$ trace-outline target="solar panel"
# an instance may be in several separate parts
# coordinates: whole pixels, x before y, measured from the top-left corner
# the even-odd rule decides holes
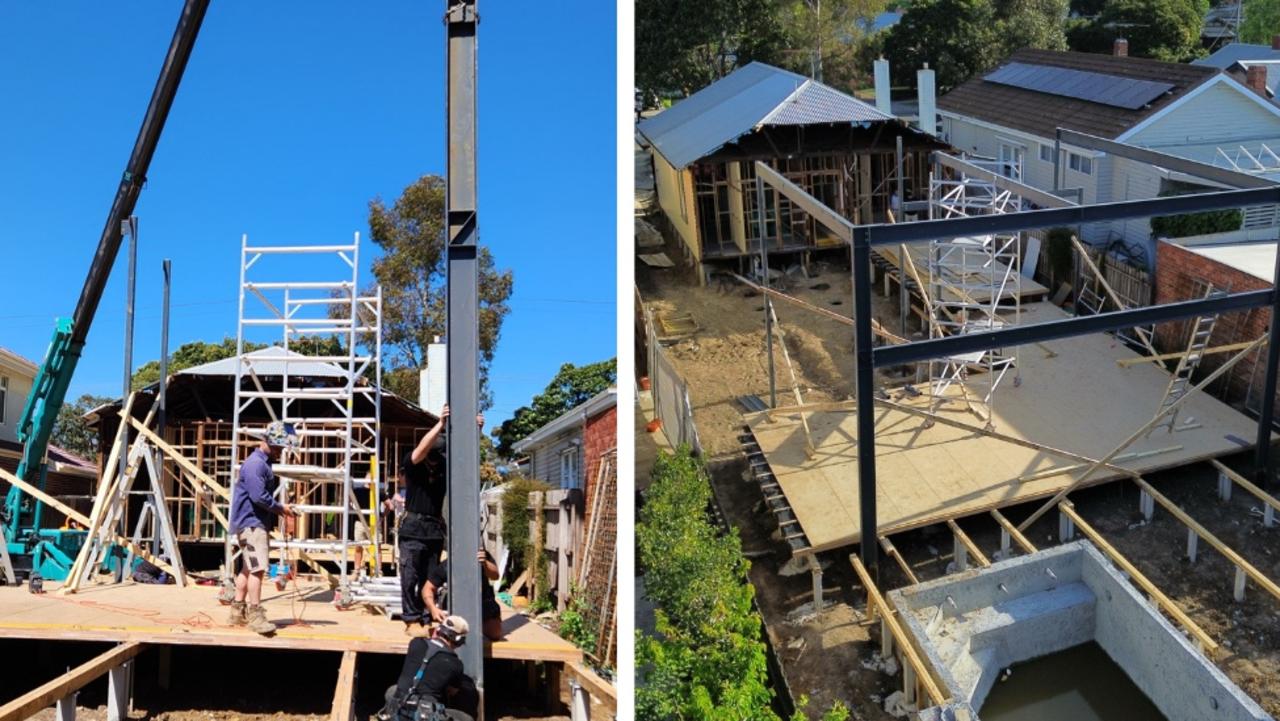
[[[1107,105],[1132,110],[1140,109],[1174,88],[1172,84],[1058,67],[1014,62],[1006,65],[984,76],[984,80],[1004,85]]]

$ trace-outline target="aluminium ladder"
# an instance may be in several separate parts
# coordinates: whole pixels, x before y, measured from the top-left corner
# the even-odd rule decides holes
[[[1198,369],[1208,347],[1219,315],[1215,313],[1196,316],[1192,319],[1186,352],[1179,358],[1177,366],[1171,376],[1156,416],[1165,415],[1165,419],[1148,432],[1148,437],[1158,429],[1162,428],[1171,433],[1177,430],[1176,423],[1179,408],[1168,409],[1187,394],[1192,386],[1192,377]],[[1226,291],[1217,290],[1210,284],[1205,291],[1205,298],[1221,295]]]

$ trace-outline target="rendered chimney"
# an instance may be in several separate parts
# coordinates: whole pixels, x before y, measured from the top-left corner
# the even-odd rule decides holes
[[[929,68],[928,63],[924,63],[923,68],[917,71],[918,103],[919,122],[921,130],[935,136],[938,132],[938,118],[936,108],[935,71]]]
[[[1113,47],[1113,54],[1117,57],[1128,57],[1128,41],[1124,38],[1116,38]]]
[[[1259,64],[1248,66],[1246,77],[1246,85],[1255,92],[1264,97],[1267,95],[1266,80],[1267,79],[1266,66]]]
[[[874,74],[875,102],[876,108],[887,115],[891,115],[891,90],[889,61],[882,57],[874,61]]]
[[[1272,49],[1280,50],[1280,34],[1275,34],[1277,35],[1273,35],[1271,46],[1272,46]]]

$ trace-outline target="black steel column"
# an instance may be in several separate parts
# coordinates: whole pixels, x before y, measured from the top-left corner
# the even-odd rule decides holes
[[[1277,365],[1280,360],[1280,293],[1276,293],[1272,303],[1266,359],[1264,389],[1259,418],[1255,452],[1255,482],[1264,489],[1271,490],[1274,483],[1274,471],[1271,456],[1271,435],[1277,387]],[[1280,280],[1280,253],[1277,253],[1273,275],[1273,285]]]
[[[447,56],[446,60],[447,164],[447,352],[448,398],[451,414],[448,426],[449,572],[451,612],[466,619],[472,628],[471,640],[458,651],[466,670],[483,693],[483,643],[481,604],[481,572],[476,556],[482,538],[479,523],[479,430],[475,420],[478,413],[478,293],[476,161],[476,31],[478,22],[475,0],[446,0]]]
[[[769,266],[766,235],[765,204],[764,182],[757,172],[756,177],[756,196],[758,233],[761,245],[761,283],[764,288],[769,288]],[[768,293],[764,293],[766,343],[770,399],[769,403],[771,408],[777,408],[776,389],[776,376],[774,363],[772,321],[772,306],[771,297]]]
[[[857,441],[857,463],[861,529],[860,552],[862,561],[873,581],[878,582],[878,544],[876,498],[874,374],[872,335],[870,229],[866,226],[855,229],[852,246],[853,299],[855,326],[855,354]]]
[[[163,278],[161,345],[159,388],[157,398],[158,408],[156,416],[156,428],[158,433],[163,434],[166,421],[166,395],[167,385],[170,315],[171,259],[164,259],[162,264]]]

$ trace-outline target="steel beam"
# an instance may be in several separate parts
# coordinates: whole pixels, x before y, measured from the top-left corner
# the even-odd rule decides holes
[[[1195,161],[1063,128],[1058,128],[1057,137],[1061,142],[1085,149],[1095,150],[1176,171],[1236,188],[1273,188],[1280,184],[1272,180]]]
[[[1073,207],[1078,204],[1059,196],[994,172],[957,157],[936,150],[933,154],[933,161],[939,165],[953,169],[967,176],[981,180],[1014,194],[1044,208],[1054,208]]]
[[[483,654],[481,592],[481,569],[475,558],[481,544],[479,485],[479,429],[475,421],[479,410],[478,246],[476,174],[476,33],[478,22],[476,0],[445,0],[446,47],[447,177],[447,367],[448,401],[451,413],[448,429],[449,580],[451,587],[451,612],[465,618],[473,629],[473,640],[458,649],[466,671],[483,695]]]
[[[872,583],[878,583],[879,557],[876,493],[874,372],[875,364],[871,324],[872,313],[871,306],[872,281],[870,241],[869,233],[861,233],[855,236],[852,248],[853,302],[855,325],[854,341],[857,438],[857,463],[861,530],[860,559],[870,575]]]
[[[1280,187],[1226,191],[1039,210],[874,226],[859,226],[859,228],[876,227],[872,242],[872,246],[891,245],[911,242],[1066,226],[1213,210],[1230,209],[1280,202]],[[808,208],[797,202],[808,213]],[[790,199],[790,194],[780,189]]]

